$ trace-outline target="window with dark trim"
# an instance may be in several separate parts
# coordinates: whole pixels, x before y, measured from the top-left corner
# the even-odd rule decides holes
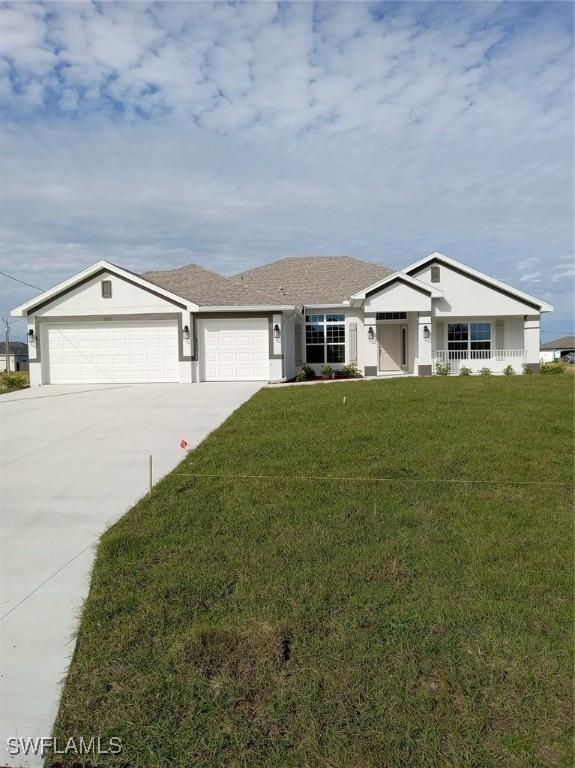
[[[305,316],[306,360],[307,364],[340,363],[345,363],[345,314],[310,314]]]
[[[491,341],[492,335],[490,322],[478,322],[474,323],[460,323],[448,324],[448,353],[449,359],[488,359],[491,355]]]
[[[101,283],[101,292],[102,298],[112,298],[112,284],[111,280],[102,280]]]
[[[376,315],[376,320],[398,320],[407,319],[407,312],[377,312]]]
[[[431,267],[431,281],[432,283],[436,283],[440,282],[440,267],[436,265],[435,265]]]

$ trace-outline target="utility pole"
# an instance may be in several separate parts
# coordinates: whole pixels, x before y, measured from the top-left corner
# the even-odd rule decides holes
[[[10,372],[10,354],[9,349],[10,327],[9,322],[7,318],[4,318],[5,328],[5,349],[6,371],[9,375]]]

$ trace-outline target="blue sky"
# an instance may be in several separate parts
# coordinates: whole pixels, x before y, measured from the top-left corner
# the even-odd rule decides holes
[[[195,261],[227,274],[287,255],[344,253],[400,268],[436,249],[554,303],[557,311],[544,319],[545,339],[573,331],[573,6],[570,2],[250,3],[3,3],[0,10],[1,210],[0,269],[45,288],[103,257],[137,271],[172,267]],[[0,277],[1,314],[33,295],[34,291]]]

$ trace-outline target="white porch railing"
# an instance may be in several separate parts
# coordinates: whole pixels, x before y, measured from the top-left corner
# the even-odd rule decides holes
[[[507,349],[493,350],[437,350],[433,351],[434,374],[438,363],[442,366],[447,365],[451,374],[458,374],[462,367],[470,368],[475,374],[483,368],[489,368],[492,373],[502,373],[507,366],[511,365],[517,373],[522,373],[522,368],[525,362],[525,349]]]

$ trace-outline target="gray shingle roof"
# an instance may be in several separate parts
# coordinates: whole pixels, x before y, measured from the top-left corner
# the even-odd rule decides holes
[[[149,272],[141,275],[146,279],[182,297],[200,305],[223,305],[230,306],[304,304],[340,304],[354,293],[393,273],[395,270],[376,264],[345,256],[311,256],[307,257],[287,257],[228,278],[194,264],[174,270]]]
[[[249,290],[234,278],[224,277],[195,263],[172,270],[148,272],[142,275],[145,279],[190,301],[202,306],[211,305],[238,306],[259,305],[270,304],[270,298],[256,288]]]
[[[276,297],[276,301],[305,305],[340,303],[356,292],[391,274],[396,271],[386,267],[347,256],[311,256],[309,257],[289,257],[244,272],[237,276],[246,286],[259,288]]]
[[[575,349],[575,336],[564,336],[541,344],[540,349],[543,350],[568,349]]]
[[[28,347],[26,343],[19,341],[10,341],[9,344],[10,354],[19,355],[28,355]],[[6,346],[5,342],[0,342],[0,354],[4,355]]]

